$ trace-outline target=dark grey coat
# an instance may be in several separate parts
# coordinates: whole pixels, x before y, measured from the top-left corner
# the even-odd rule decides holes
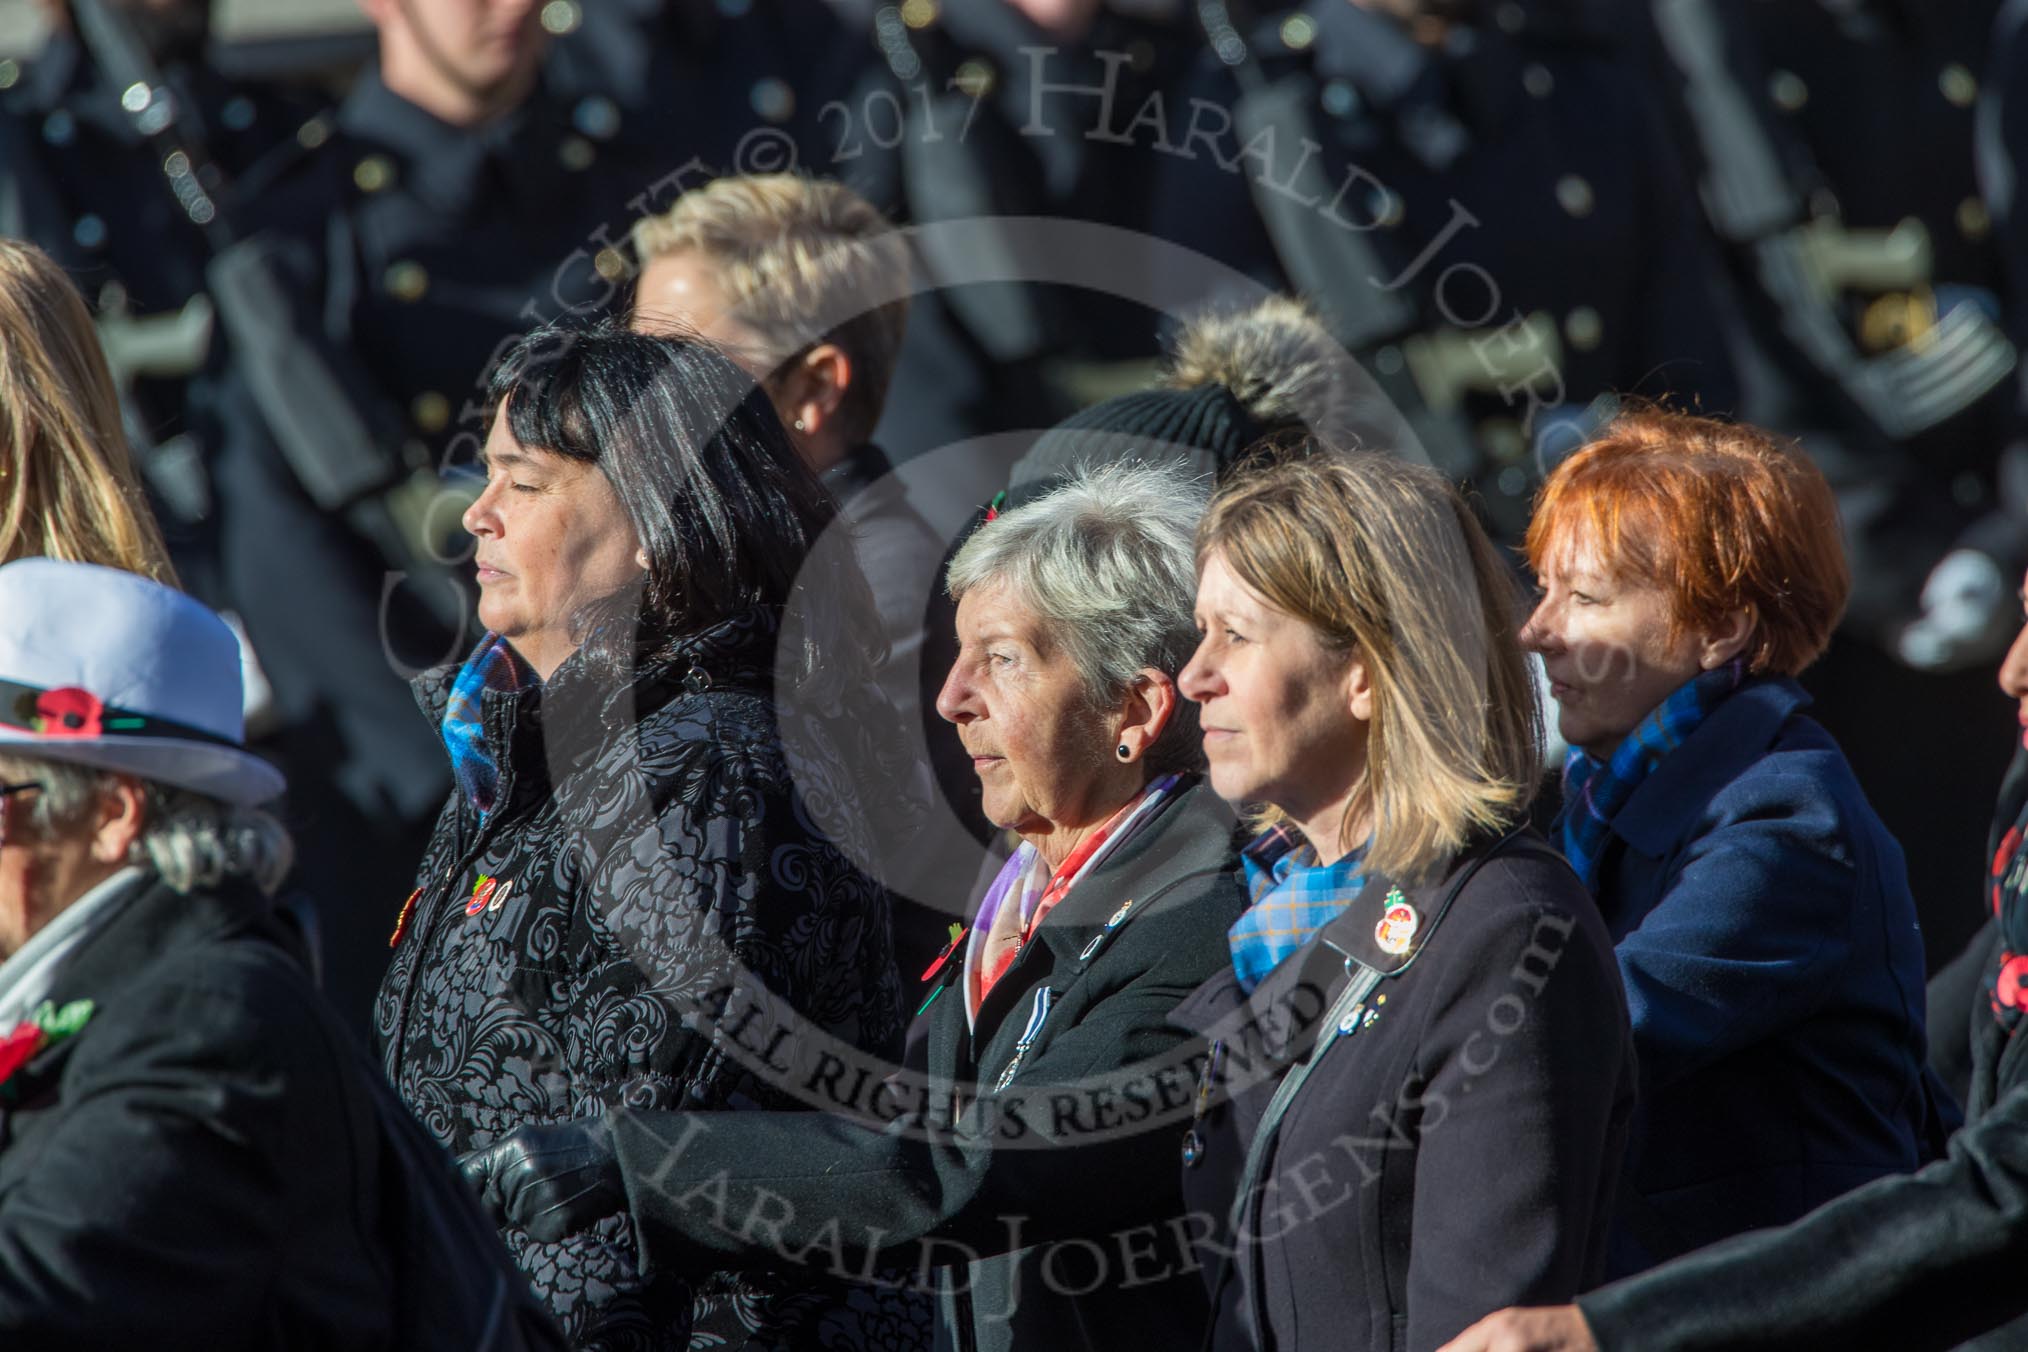
[[[1374,940],[1388,881],[1374,877],[1351,905],[1244,997],[1229,970],[1211,979],[1176,1013],[1180,1024],[1226,1042],[1223,1077],[1232,1081],[1233,1097],[1206,1116],[1204,1159],[1185,1173],[1185,1195],[1207,1224],[1199,1247],[1207,1273],[1236,1251],[1215,1317],[1217,1349],[1336,1349],[1340,1352],[1427,1352],[1503,1305],[1566,1301],[1599,1277],[1636,1085],[1632,1038],[1612,945],[1593,903],[1566,864],[1530,833],[1489,859],[1437,919],[1451,877],[1401,891],[1424,920],[1408,955],[1387,955]],[[1309,1056],[1322,1016],[1348,981],[1345,953],[1390,973],[1367,1004],[1377,1017],[1334,1045],[1287,1110],[1239,1240],[1226,1227],[1242,1160],[1287,1062]],[[1250,1307],[1265,1311],[1265,1327],[1255,1327]]]
[[[500,1352],[564,1346],[440,1148],[424,1137],[314,987],[264,900],[243,884],[185,897],[152,878],[65,962],[50,997],[58,1007],[89,999],[96,1008],[80,1032],[47,1048],[9,1079],[0,1109],[0,1344],[13,1352],[125,1347],[217,1350],[286,1348],[354,1352],[400,1347],[460,1347]]]
[[[619,1154],[649,1271],[797,1260],[864,1272],[879,1263],[933,1279],[944,1289],[944,1336],[956,1349],[1113,1349],[1190,1347],[1202,1333],[1207,1305],[1184,1244],[1176,1165],[1198,1060],[1166,1015],[1210,971],[1229,965],[1225,933],[1243,909],[1230,812],[1198,783],[1087,876],[1048,916],[982,1007],[976,1031],[968,1031],[959,990],[944,994],[931,1009],[928,1076],[901,1076],[893,1085],[816,1065],[798,1081],[837,1092],[840,1115],[626,1113],[615,1120]],[[1024,1052],[1019,1047],[1040,998],[1049,1004]]]
[[[420,894],[397,946],[375,1010],[386,1072],[417,1117],[454,1154],[486,1145],[515,1127],[604,1114],[616,1108],[783,1106],[792,1100],[726,1050],[719,1024],[733,988],[750,982],[844,1044],[890,1055],[899,1043],[901,1016],[885,891],[853,862],[874,857],[849,768],[878,724],[840,719],[806,721],[793,774],[772,695],[775,621],[759,607],[691,637],[624,687],[607,688],[575,657],[527,692],[485,692],[483,730],[501,768],[496,809],[484,820],[455,793],[419,870]],[[851,1297],[724,1280],[645,1282],[637,1268],[629,1222],[617,1213],[556,1244],[508,1231],[507,1246],[573,1339],[617,1348],[682,1349],[697,1332],[787,1339]],[[442,724],[451,670],[420,677],[417,692],[434,724]],[[476,886],[497,879],[490,903],[471,909]]]

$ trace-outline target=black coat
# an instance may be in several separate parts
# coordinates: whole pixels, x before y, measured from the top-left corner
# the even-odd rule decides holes
[[[184,897],[153,879],[67,960],[50,995],[57,1007],[88,999],[96,1006],[82,1030],[46,1049],[11,1078],[0,1117],[0,1344],[15,1352],[131,1346],[170,1349],[561,1348],[562,1340],[525,1287],[445,1155],[414,1126],[364,1053],[314,990],[263,900],[244,886]]]
[[[1225,933],[1243,909],[1230,811],[1199,783],[1085,877],[1047,916],[984,1003],[974,1032],[967,1029],[960,990],[945,992],[930,1010],[928,1078],[829,1073],[840,1116],[622,1114],[615,1123],[621,1164],[651,1269],[797,1260],[859,1271],[883,1264],[944,1286],[945,1335],[955,1349],[1111,1349],[1193,1347],[1207,1313],[1202,1286],[1183,1248],[1176,1163],[1195,1073],[1194,1051],[1166,1019],[1178,999],[1228,959]],[[1024,1052],[1019,1048],[1039,999],[1048,1003]],[[954,1094],[969,1104],[952,1127]]]
[[[1458,873],[1401,892],[1423,919],[1413,950],[1399,957],[1382,952],[1374,935],[1389,883],[1374,877],[1351,905],[1244,997],[1228,968],[1206,983],[1176,1012],[1177,1021],[1222,1043],[1219,1077],[1232,1092],[1203,1119],[1204,1155],[1184,1172],[1185,1195],[1200,1223],[1200,1254],[1215,1286],[1224,1253],[1237,1251],[1216,1312],[1215,1348],[1430,1350],[1501,1306],[1567,1300],[1601,1275],[1616,1180],[1634,1099],[1636,1063],[1612,944],[1590,899],[1565,863],[1530,834],[1496,854],[1468,880],[1446,911],[1439,903]],[[1237,1244],[1227,1223],[1244,1158],[1285,1065],[1308,1057],[1323,1015],[1348,983],[1347,953],[1389,974],[1366,1004],[1373,1016],[1329,1051],[1284,1116]]]
[[[419,870],[420,894],[397,945],[375,1014],[388,1076],[425,1126],[457,1154],[485,1145],[517,1126],[603,1114],[622,1104],[638,1108],[793,1105],[783,1089],[745,1070],[720,1037],[728,1001],[753,981],[843,1044],[890,1056],[898,1046],[902,1021],[885,892],[852,862],[874,858],[847,766],[871,758],[876,721],[801,721],[793,780],[772,697],[775,620],[759,608],[692,637],[625,688],[607,688],[574,656],[528,692],[487,692],[481,704],[485,736],[501,768],[495,811],[483,823],[462,795],[453,794]],[[643,1283],[625,1215],[554,1244],[509,1231],[508,1248],[576,1341],[598,1336],[619,1347],[682,1348],[691,1332],[694,1293],[684,1280]],[[694,1294],[697,1330],[781,1337],[827,1304],[803,1290],[712,1281]],[[419,677],[418,696],[440,726],[454,669]],[[475,913],[471,901],[483,877],[499,880]]]
[[[1980,978],[1951,983],[1962,998],[1955,1008],[1934,1007],[1932,1017],[1951,1019],[1970,1047],[1971,1075],[1966,1126],[1952,1138],[1946,1158],[1913,1174],[1884,1179],[1834,1200],[1794,1224],[1738,1237],[1587,1295],[1579,1303],[1604,1348],[1665,1352],[1887,1348],[1908,1352],[1950,1348],[1984,1333],[1975,1346],[1995,1352],[2028,1346],[2028,1290],[2020,1276],[2028,1257],[2028,1039],[2009,1037],[1988,1008],[1984,963],[1998,964],[1998,930],[1990,925],[1972,944]],[[1993,842],[2015,821],[2028,787],[2020,758],[2002,793]]]

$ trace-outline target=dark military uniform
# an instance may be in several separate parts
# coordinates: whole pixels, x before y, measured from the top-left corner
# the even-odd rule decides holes
[[[937,291],[919,298],[881,438],[902,459],[965,435],[1045,428],[1087,403],[1145,382],[1154,352],[1153,330],[1143,306],[1096,291],[1024,280],[1001,284],[963,282],[969,269],[1013,262],[1018,276],[1030,251],[1012,218],[1067,219],[1140,232],[1148,229],[1156,159],[1115,132],[1151,96],[1170,97],[1192,68],[1201,40],[1183,5],[1100,5],[1086,33],[1066,40],[1047,33],[1006,0],[909,0],[880,10],[873,23],[907,121],[898,127],[904,179],[903,220],[921,226],[999,218],[997,239],[976,238],[971,254],[954,260],[931,249],[924,283]],[[869,117],[863,129],[869,143],[886,131],[879,118]]]
[[[1704,214],[1726,257],[1746,321],[1735,333],[1749,420],[1799,437],[1838,493],[1855,584],[1845,626],[1826,657],[1806,674],[1820,720],[1838,736],[1878,812],[1903,845],[1933,962],[1957,950],[1968,930],[1960,901],[1976,887],[1985,809],[1978,790],[2003,770],[1989,666],[1942,677],[1907,670],[1895,653],[1898,631],[1915,616],[1925,575],[1950,548],[1972,544],[2004,558],[2010,592],[2028,559],[1993,512],[2013,399],[2015,352],[1992,323],[2006,286],[1974,167],[1975,110],[1987,64],[1994,0],[1676,0],[1624,11],[1652,25],[1661,88],[1673,92],[1674,125],[1699,178]]]
[[[1627,12],[1651,20],[1662,88],[1673,91],[1673,126],[1702,184],[1706,217],[1727,258],[1748,321],[1737,332],[1738,361],[1750,377],[1746,417],[1801,436],[1838,489],[1856,574],[1850,627],[1887,643],[1913,614],[1926,572],[1993,502],[1995,460],[2010,414],[2011,348],[1997,326],[2003,282],[1974,168],[1974,113],[1995,5],[1992,0],[1824,0],[1776,5],[1752,0],[1672,0]]]
[[[1643,82],[1614,61],[1611,46],[1577,24],[1553,24],[1541,13],[1504,5],[1499,22],[1451,27],[1441,44],[1422,44],[1392,20],[1341,0],[1313,0],[1265,21],[1208,9],[1212,48],[1188,109],[1169,113],[1157,232],[1242,271],[1261,284],[1303,290],[1414,428],[1433,462],[1479,487],[1498,534],[1516,538],[1542,471],[1578,445],[1620,394],[1662,395],[1707,411],[1730,411],[1736,395],[1712,291],[1714,268],[1684,209],[1687,189],[1673,168]]]
[[[76,31],[60,28],[33,57],[0,59],[0,234],[34,242],[65,268],[100,318],[101,335],[125,404],[129,436],[161,511],[167,539],[184,582],[216,603],[202,522],[206,507],[202,449],[190,436],[189,404],[206,399],[204,372],[212,352],[210,319],[201,300],[205,264],[234,215],[230,179],[287,139],[318,102],[310,91],[283,84],[229,79],[206,61],[200,24],[176,34],[156,31],[163,44],[147,53],[162,81],[147,109],[123,107],[124,83],[102,68]],[[166,172],[172,158],[159,136],[166,130],[197,153],[184,155],[182,175]]]

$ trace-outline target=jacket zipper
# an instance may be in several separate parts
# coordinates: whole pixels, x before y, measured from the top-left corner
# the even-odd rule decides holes
[[[496,834],[510,802],[513,783],[512,767],[504,767],[497,800],[502,810],[492,822],[480,825],[470,848],[433,887],[427,898],[437,909],[426,918],[422,932],[414,937],[423,946],[404,986],[400,1015],[393,1044],[395,1072],[397,1078],[403,1058],[413,1004],[428,949],[449,914],[448,903],[452,884],[484,851]]]

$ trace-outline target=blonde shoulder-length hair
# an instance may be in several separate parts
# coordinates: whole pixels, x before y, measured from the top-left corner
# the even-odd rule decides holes
[[[37,247],[17,240],[0,239],[0,563],[34,555],[114,566],[175,586],[174,571],[131,459],[110,373],[85,303],[60,267]]]
[[[1234,475],[1215,497],[1198,530],[1198,567],[1214,554],[1264,601],[1307,624],[1329,652],[1362,655],[1375,694],[1365,774],[1355,787],[1345,825],[1367,816],[1375,826],[1368,867],[1403,880],[1427,878],[1478,834],[1507,828],[1522,816],[1540,781],[1542,723],[1517,630],[1514,581],[1461,495],[1436,472],[1380,453],[1332,451],[1312,441],[1286,450]]]

